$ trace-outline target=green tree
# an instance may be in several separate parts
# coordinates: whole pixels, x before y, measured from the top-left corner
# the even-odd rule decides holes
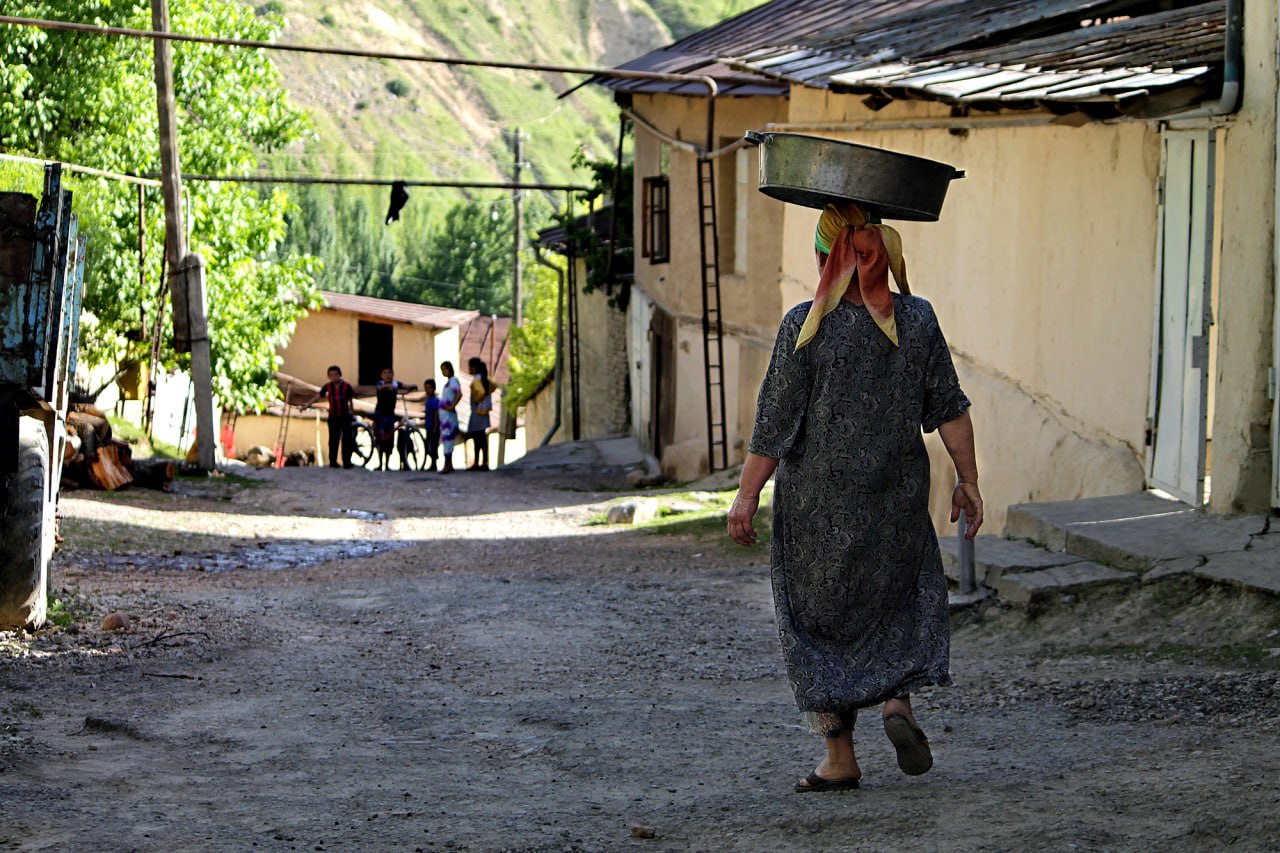
[[[509,384],[503,390],[504,405],[509,407],[523,405],[539,390],[554,370],[556,342],[556,314],[558,307],[558,278],[555,272],[541,265],[526,268],[523,283],[528,295],[524,300],[523,324],[510,330]],[[552,262],[563,265],[564,259],[551,255]]]
[[[476,310],[482,313],[510,316],[512,312],[513,216],[510,204],[459,203],[448,210],[442,223],[428,231],[425,251],[419,262],[406,271],[400,281],[401,298],[416,302]]]
[[[152,44],[145,41],[0,26],[0,148],[133,174],[159,171]],[[187,182],[190,249],[205,255],[215,393],[223,406],[240,410],[260,406],[277,394],[272,381],[276,347],[287,339],[297,318],[313,300],[312,277],[320,267],[310,256],[276,257],[290,203],[284,191],[259,192],[245,185]],[[278,71],[260,51],[177,43],[174,72],[182,166],[188,172],[235,173],[253,170],[259,155],[297,140],[308,129],[304,115],[287,104]],[[85,307],[98,321],[83,341],[82,356],[89,364],[118,361],[153,316],[163,240],[163,213],[158,192],[147,191],[145,226],[149,254],[143,282],[139,280],[136,187],[103,180],[79,179],[76,205],[89,241]],[[183,32],[258,40],[272,40],[282,27],[276,15],[256,16],[252,8],[232,0],[170,0],[173,29]],[[150,29],[150,3],[130,0],[20,0],[5,7],[7,14]],[[167,363],[185,361],[167,349],[172,336],[167,327],[162,335]]]

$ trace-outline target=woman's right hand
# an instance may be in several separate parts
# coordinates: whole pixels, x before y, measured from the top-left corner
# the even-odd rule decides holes
[[[744,494],[740,489],[728,513],[728,532],[733,541],[743,546],[750,547],[756,544],[757,534],[753,525],[753,520],[759,505],[759,495]]]

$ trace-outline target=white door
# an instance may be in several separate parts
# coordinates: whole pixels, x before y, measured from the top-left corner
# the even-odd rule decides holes
[[[1151,405],[1151,445],[1149,459],[1149,483],[1197,507],[1204,502],[1209,344],[1211,308],[1214,160],[1214,137],[1212,131],[1164,132],[1163,141],[1158,268],[1158,298],[1155,327]]]

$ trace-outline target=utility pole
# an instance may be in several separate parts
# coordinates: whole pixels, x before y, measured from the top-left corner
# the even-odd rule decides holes
[[[177,352],[190,352],[196,414],[198,466],[207,471],[215,469],[215,428],[213,414],[210,349],[207,324],[204,285],[204,262],[199,254],[188,253],[183,225],[181,178],[173,81],[172,47],[167,39],[154,39],[155,75],[158,109],[162,191],[165,211],[167,268],[173,309],[174,347]],[[170,28],[167,0],[151,0],[153,31],[168,32]]]
[[[522,190],[514,189],[512,194],[514,217],[513,278],[513,309],[512,319],[513,325],[519,327],[522,323],[522,267],[521,252],[523,240],[523,217]],[[523,142],[521,130],[517,127],[514,132],[512,140],[514,156],[513,183],[519,185],[521,181],[521,174],[523,163]]]

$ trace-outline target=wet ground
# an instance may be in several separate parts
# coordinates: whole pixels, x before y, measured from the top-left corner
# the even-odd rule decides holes
[[[65,625],[31,637],[0,633],[0,850],[468,850],[483,851],[1280,850],[1280,604],[1178,577],[1128,593],[1084,597],[1032,617],[997,607],[956,616],[952,687],[918,695],[916,709],[934,745],[936,769],[917,779],[900,774],[874,712],[862,715],[856,735],[865,779],[861,791],[795,795],[791,783],[812,768],[818,748],[793,711],[775,638],[764,553],[734,547],[700,514],[671,517],[641,531],[598,524],[608,503],[626,497],[564,480],[492,474],[431,475],[283,468],[243,481],[180,483],[179,493],[68,494],[62,504],[64,541],[54,574]],[[129,615],[126,631],[104,632],[100,619],[114,610]]]

